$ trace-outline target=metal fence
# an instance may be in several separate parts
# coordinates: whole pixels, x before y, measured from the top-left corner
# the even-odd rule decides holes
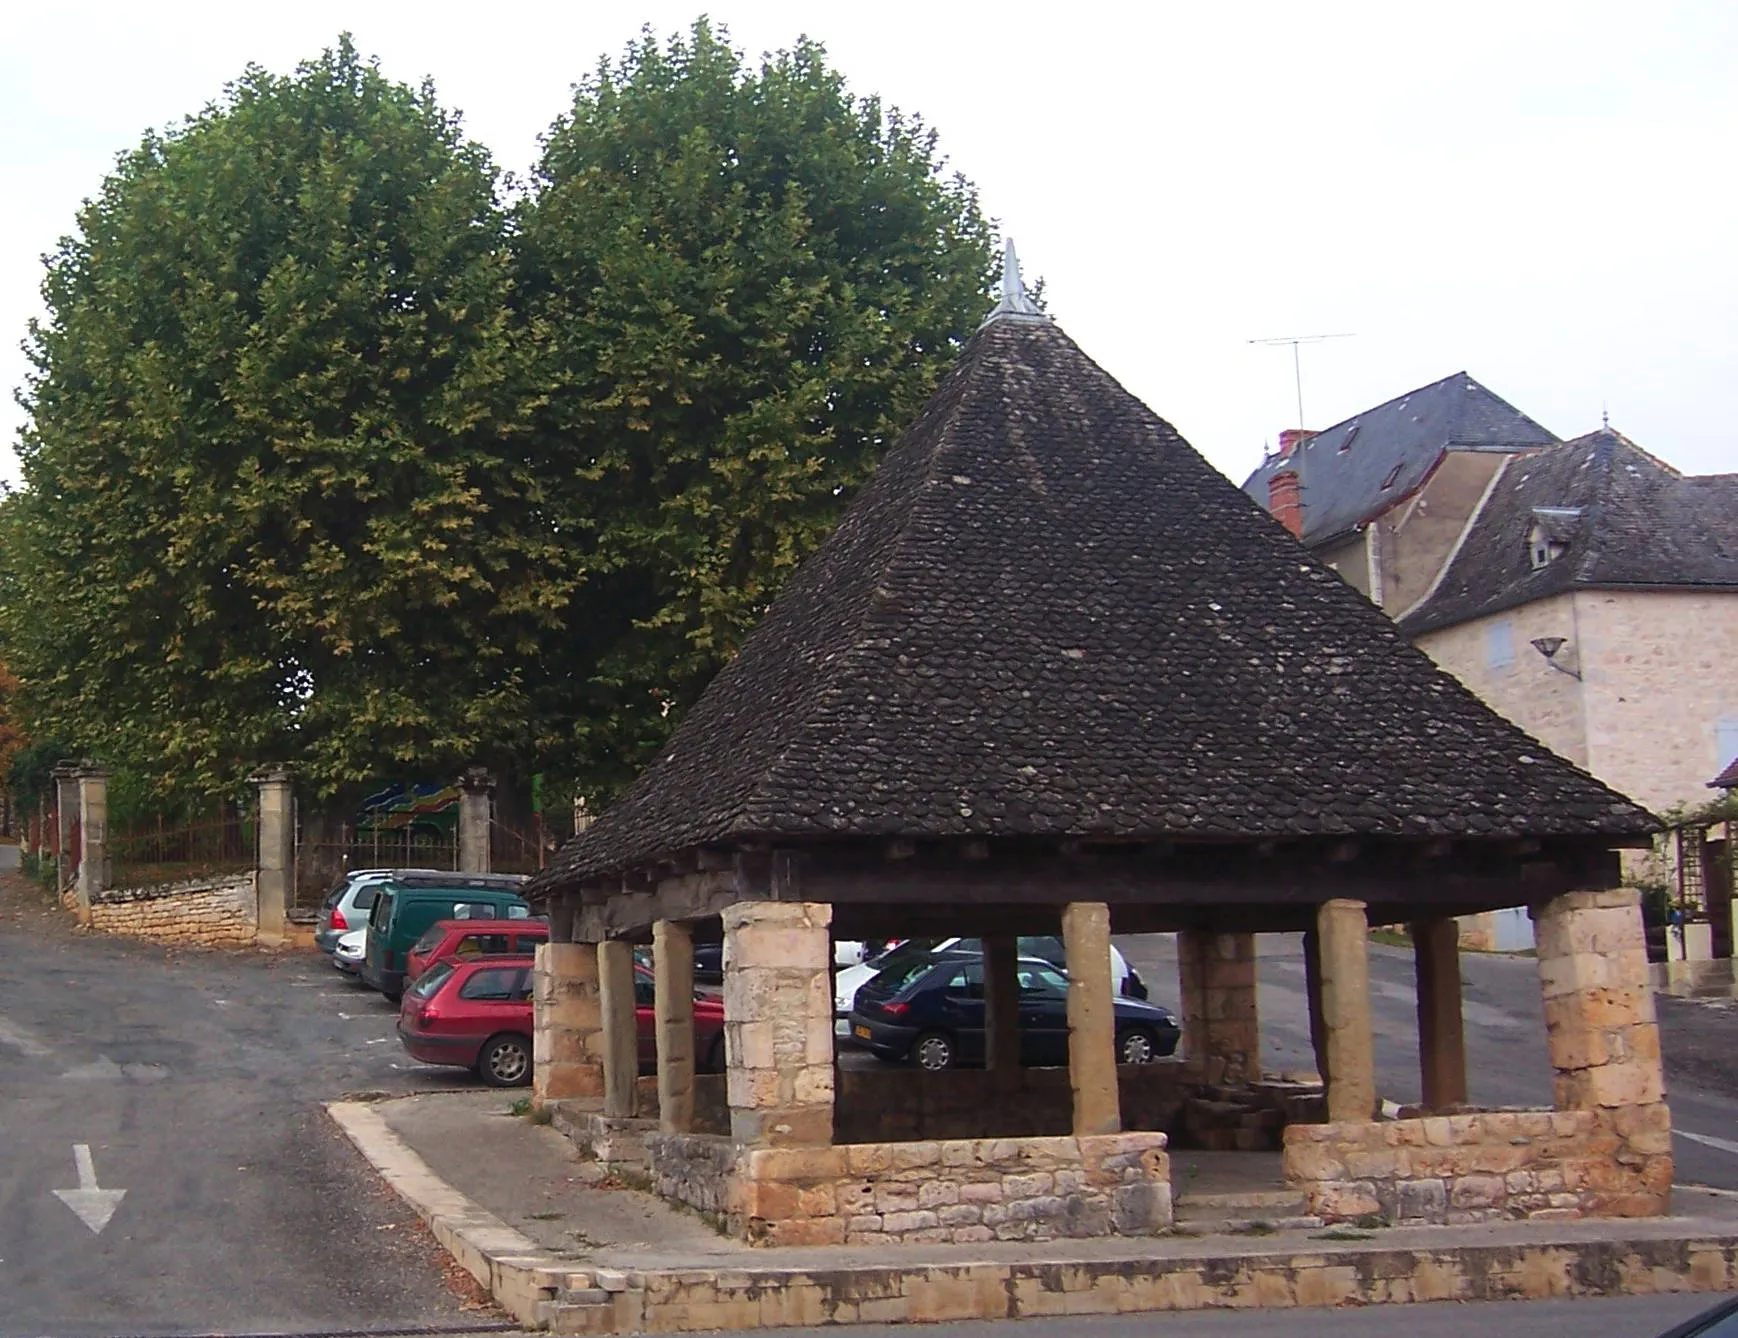
[[[112,887],[146,886],[245,871],[255,866],[257,833],[254,815],[233,810],[211,819],[172,825],[161,818],[152,823],[109,834],[107,851],[110,868],[108,882]]]
[[[295,849],[294,910],[317,910],[327,892],[350,870],[362,868],[426,868],[452,871],[458,867],[458,839],[432,827],[414,825],[392,828],[375,825],[344,824],[315,835],[299,831]]]

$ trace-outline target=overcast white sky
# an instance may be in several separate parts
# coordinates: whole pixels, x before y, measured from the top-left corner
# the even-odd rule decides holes
[[[1303,351],[1306,425],[1319,428],[1462,368],[1562,436],[1593,430],[1608,405],[1613,425],[1688,473],[1735,470],[1733,377],[1738,365],[1738,4],[1465,0],[1455,6],[1341,2],[980,4],[938,0],[839,4],[716,0],[707,9],[751,55],[812,34],[856,89],[923,115],[1019,247],[1028,278],[1044,277],[1051,311],[1084,348],[1237,480],[1296,414],[1289,350],[1250,345],[1259,337],[1351,332]],[[574,83],[648,21],[663,33],[689,24],[702,4],[615,0],[554,4],[299,0],[269,5],[161,3],[51,3],[11,9],[0,54],[0,381],[16,387],[27,366],[15,347],[39,302],[40,262],[123,148],[204,105],[250,61],[284,71],[349,29],[393,78],[430,77],[505,168],[523,172]],[[23,414],[0,407],[0,439],[12,441]]]

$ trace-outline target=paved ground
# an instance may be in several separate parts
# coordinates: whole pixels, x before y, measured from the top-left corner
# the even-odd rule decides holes
[[[0,1335],[144,1334],[474,1325],[494,1315],[476,1308],[475,1289],[450,1268],[433,1240],[325,1121],[319,1102],[357,1090],[416,1091],[451,1082],[436,1071],[408,1067],[393,1034],[393,1014],[383,1001],[346,984],[314,954],[182,953],[74,934],[18,874],[0,874],[0,1297]],[[87,1145],[99,1186],[126,1192],[106,1227],[95,1236],[52,1191],[78,1188],[75,1146]]]
[[[1659,1004],[1675,1139],[1678,1183],[1738,1190],[1738,1003],[1660,999]],[[1536,968],[1532,957],[1469,953],[1462,956],[1465,1022],[1471,1100],[1488,1105],[1550,1105],[1552,1094]],[[1370,966],[1376,1009],[1376,1055],[1381,1095],[1405,1105],[1420,1096],[1412,954],[1409,949],[1372,944]],[[1260,937],[1259,996],[1265,1070],[1313,1070],[1315,1061],[1309,1042],[1301,935],[1273,935]],[[1154,1002],[1177,1007],[1175,936],[1154,935],[1119,938],[1116,942],[1148,984]]]

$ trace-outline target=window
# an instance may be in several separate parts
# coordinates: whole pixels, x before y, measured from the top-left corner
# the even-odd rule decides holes
[[[1018,974],[1021,995],[1052,996],[1065,994],[1067,989],[1067,978],[1054,968],[1029,962],[1021,962]]]
[[[514,952],[531,953],[540,945],[548,941],[546,933],[519,933],[512,936],[512,946],[509,950]]]
[[[505,918],[510,919],[531,919],[531,911],[528,905],[515,904],[507,906]]]
[[[1513,625],[1509,619],[1500,619],[1488,625],[1486,635],[1488,668],[1498,671],[1511,670],[1515,663]]]
[[[526,997],[523,991],[523,981],[528,973],[519,968],[495,968],[476,971],[462,986],[459,993],[462,999],[477,1001],[514,1002]]]
[[[425,953],[430,951],[438,945],[444,937],[446,932],[443,927],[437,925],[429,928],[412,946],[412,952]]]
[[[946,986],[946,993],[952,997],[973,1000],[981,1000],[984,996],[982,969],[978,963],[964,964],[950,977]]]
[[[413,997],[421,999],[432,997],[453,974],[455,967],[451,961],[442,961],[429,968],[410,987],[407,992]]]
[[[505,934],[471,934],[462,938],[455,949],[455,955],[462,956],[497,955],[509,952],[509,937]]]
[[[634,990],[636,1006],[651,1007],[655,1005],[656,999],[655,980],[637,972],[635,974]]]
[[[1396,464],[1388,473],[1380,486],[1382,490],[1390,489],[1397,481],[1400,475],[1402,467],[1400,464]]]
[[[355,907],[364,910],[371,908],[378,896],[379,890],[377,885],[370,884],[363,887],[357,891],[354,900]]]
[[[1734,760],[1738,760],[1738,716],[1724,717],[1717,721],[1715,726],[1716,762],[1715,770],[1716,774],[1723,772]]]

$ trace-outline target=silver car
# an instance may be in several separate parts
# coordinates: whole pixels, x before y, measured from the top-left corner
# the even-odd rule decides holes
[[[328,955],[335,952],[341,935],[366,925],[380,884],[397,874],[443,874],[449,871],[426,869],[361,869],[348,871],[329,892],[323,902],[316,928],[315,945]]]

